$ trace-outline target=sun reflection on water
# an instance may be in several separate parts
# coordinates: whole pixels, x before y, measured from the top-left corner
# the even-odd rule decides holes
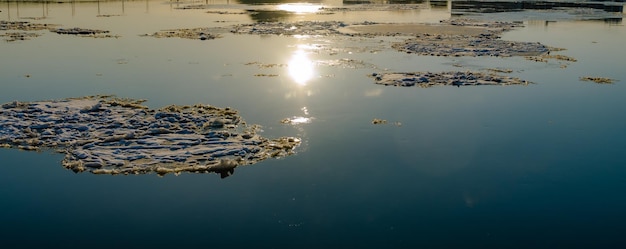
[[[288,118],[283,120],[283,123],[286,123],[294,125],[301,124],[309,123],[311,122],[311,118],[299,116],[293,116],[295,117]]]
[[[296,83],[300,85],[306,85],[307,82],[313,78],[314,72],[314,66],[312,61],[308,57],[306,53],[302,50],[296,50],[288,63],[288,70],[289,74]]]
[[[309,113],[307,107],[304,107],[300,109],[302,110],[305,116],[298,116],[294,116],[287,118],[283,118],[285,119],[281,120],[281,123],[285,124],[296,125],[312,123],[310,122],[315,118],[311,117],[304,117],[307,116],[309,116]]]
[[[308,4],[304,3],[291,3],[287,4],[281,4],[276,7],[280,10],[297,13],[314,13],[319,11],[322,7],[321,5]]]

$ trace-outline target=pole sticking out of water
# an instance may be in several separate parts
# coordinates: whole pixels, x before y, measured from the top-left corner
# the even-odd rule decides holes
[[[11,21],[11,17],[10,12],[11,14],[10,5],[10,4],[7,0],[7,10],[8,20]]]

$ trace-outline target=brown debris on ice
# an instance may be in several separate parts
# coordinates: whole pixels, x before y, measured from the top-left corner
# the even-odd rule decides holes
[[[225,177],[231,174],[237,166],[252,164],[269,158],[282,157],[293,154],[295,148],[300,144],[300,139],[292,137],[268,139],[256,134],[257,126],[245,124],[236,110],[199,104],[188,106],[171,105],[154,111],[140,104],[144,101],[103,96],[91,96],[70,99],[30,102],[20,102],[16,101],[2,105],[0,109],[0,147],[9,147],[27,150],[53,149],[66,154],[61,165],[76,172],[88,171],[97,174],[139,174],[155,172],[160,175],[185,172],[206,173],[213,172]]]

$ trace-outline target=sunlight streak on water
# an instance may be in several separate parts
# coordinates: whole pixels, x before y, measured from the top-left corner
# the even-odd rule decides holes
[[[288,63],[289,74],[296,83],[300,85],[304,85],[313,78],[314,72],[313,64],[306,54],[303,50],[299,49],[300,50],[295,51],[291,58],[291,59]]]
[[[276,7],[280,10],[297,13],[314,13],[319,11],[322,7],[321,5],[317,5],[300,3],[295,3],[291,4],[281,4]]]
[[[289,124],[297,125],[298,124],[310,123],[311,122],[311,118],[304,117],[300,116],[294,116],[288,120],[289,122]]]
[[[311,123],[314,118],[312,117],[304,117],[307,116],[309,116],[309,112],[307,107],[304,107],[300,109],[302,110],[305,116],[291,116],[293,117],[286,118],[281,121],[281,123],[293,125],[307,124]]]

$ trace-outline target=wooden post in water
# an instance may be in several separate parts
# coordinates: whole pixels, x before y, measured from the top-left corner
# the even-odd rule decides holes
[[[8,21],[11,21],[11,17],[10,12],[11,14],[10,8],[10,4],[7,0],[7,13]]]

